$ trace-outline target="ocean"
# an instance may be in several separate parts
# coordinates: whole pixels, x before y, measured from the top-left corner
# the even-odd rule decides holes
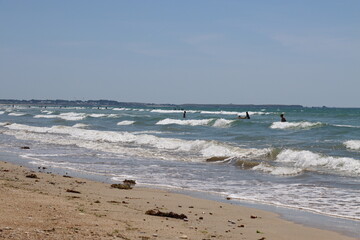
[[[190,191],[212,194],[235,201],[254,203],[301,210],[338,218],[360,221],[360,109],[291,107],[226,107],[226,109],[196,105],[186,109],[186,118],[183,118],[183,110],[168,108],[78,107],[1,105],[0,110],[0,152],[18,156],[25,163],[30,165],[75,172],[105,179],[111,182],[120,182],[125,179],[134,179],[140,186]],[[239,115],[244,116],[247,110],[251,119],[237,119]],[[280,122],[280,113],[285,115],[287,122]],[[24,145],[30,149],[23,149]]]

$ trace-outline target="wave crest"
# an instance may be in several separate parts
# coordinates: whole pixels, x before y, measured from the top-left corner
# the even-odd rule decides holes
[[[279,153],[276,159],[276,162],[288,163],[292,164],[296,167],[299,167],[303,169],[312,168],[323,170],[329,169],[333,170],[347,174],[354,175],[360,175],[360,160],[344,157],[338,157],[326,156],[311,152],[306,150],[298,151],[287,149]]]
[[[354,150],[360,150],[360,140],[350,140],[345,142],[344,141],[344,145],[348,148]]]
[[[308,129],[316,127],[319,127],[323,125],[323,123],[319,122],[314,122],[316,123],[310,122],[274,122],[270,127],[270,128],[275,129]]]

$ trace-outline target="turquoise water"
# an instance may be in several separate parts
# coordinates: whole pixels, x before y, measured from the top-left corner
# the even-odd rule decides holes
[[[135,179],[140,185],[200,191],[251,203],[258,203],[304,210],[330,216],[360,220],[360,109],[286,107],[280,108],[262,107],[234,108],[229,107],[213,108],[199,105],[187,110],[186,118],[183,118],[183,110],[166,109],[112,108],[38,107],[4,106],[0,107],[0,151],[18,155],[30,164],[80,172],[91,175],[104,176],[115,182],[128,178]],[[251,119],[238,119],[237,115],[245,116],[245,111],[249,112]],[[288,122],[281,123],[279,116],[283,112]],[[20,146],[30,146],[28,150],[21,149]]]

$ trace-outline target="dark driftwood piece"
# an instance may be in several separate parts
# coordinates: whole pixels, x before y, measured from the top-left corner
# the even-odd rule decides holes
[[[155,209],[150,210],[146,211],[146,214],[149,215],[165,217],[180,219],[187,219],[187,216],[183,214],[179,214],[172,212],[163,212],[159,210]]]

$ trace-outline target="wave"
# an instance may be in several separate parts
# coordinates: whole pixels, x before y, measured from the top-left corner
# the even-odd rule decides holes
[[[5,113],[4,111],[0,111],[0,115],[1,115]]]
[[[53,113],[53,111],[45,110],[41,110],[42,113],[51,114]]]
[[[81,113],[70,112],[66,113],[62,113],[58,115],[35,115],[34,118],[58,118],[69,121],[77,121],[85,119],[87,116],[85,113]]]
[[[75,128],[85,128],[90,126],[88,124],[78,123],[72,126]]]
[[[6,126],[11,124],[13,123],[7,122],[0,122],[0,126]]]
[[[360,128],[360,126],[346,125],[334,125],[332,126],[340,127],[353,128]]]
[[[350,140],[345,142],[344,141],[344,145],[348,148],[354,150],[360,150],[360,140]]]
[[[302,173],[304,169],[300,168],[282,167],[273,166],[263,163],[260,164],[252,168],[254,170],[258,170],[269,173],[273,175],[287,176],[292,175],[298,175]]]
[[[273,122],[270,128],[275,129],[309,129],[311,128],[323,126],[324,124],[320,122]]]
[[[214,122],[213,126],[216,127],[223,128],[228,127],[234,122],[236,121],[234,120],[229,120],[221,118],[222,119],[218,119]]]
[[[346,157],[335,157],[318,154],[310,151],[305,150],[297,151],[288,149],[280,152],[277,156],[275,162],[286,163],[291,164],[295,167],[305,169],[325,171],[330,170],[334,170],[341,173],[353,175],[360,175],[360,160],[355,159]]]
[[[15,112],[17,113],[12,112],[12,113],[7,114],[10,116],[23,116],[28,114],[25,113],[21,113]]]
[[[109,116],[106,114],[90,114],[86,116],[88,116],[94,118],[101,118]]]
[[[88,117],[95,118],[106,118],[104,117],[112,118],[116,118],[120,116],[116,114],[91,114],[81,113],[69,112],[67,113],[62,113],[58,115],[46,114],[48,115],[35,115],[34,118],[47,118],[49,119],[54,118],[58,118],[69,121],[77,121],[82,120]]]
[[[235,120],[219,119],[210,119],[190,120],[184,120],[174,119],[166,118],[168,119],[164,119],[157,122],[156,125],[166,125],[175,124],[179,125],[198,126],[211,126],[221,128],[229,127]]]
[[[123,120],[125,121],[118,122],[117,125],[131,125],[135,123],[135,121]]]
[[[268,148],[261,149],[249,148],[242,148],[225,143],[207,140],[185,140],[174,138],[165,138],[147,134],[135,134],[127,132],[101,131],[84,129],[66,126],[38,127],[14,123],[3,127],[10,129],[3,132],[5,134],[12,135],[19,139],[30,140],[62,145],[74,145],[85,148],[98,150],[132,156],[140,156],[150,158],[157,158],[165,160],[199,161],[204,163],[208,158],[215,157],[257,158],[268,155],[272,150]]]
[[[114,108],[111,110],[118,111],[127,111],[132,109],[129,108]]]
[[[209,123],[213,121],[213,119],[209,119],[193,120],[182,120],[174,119],[166,118],[168,119],[164,119],[157,122],[156,125],[167,125],[174,124],[181,125],[198,126],[205,126],[211,124]]]

